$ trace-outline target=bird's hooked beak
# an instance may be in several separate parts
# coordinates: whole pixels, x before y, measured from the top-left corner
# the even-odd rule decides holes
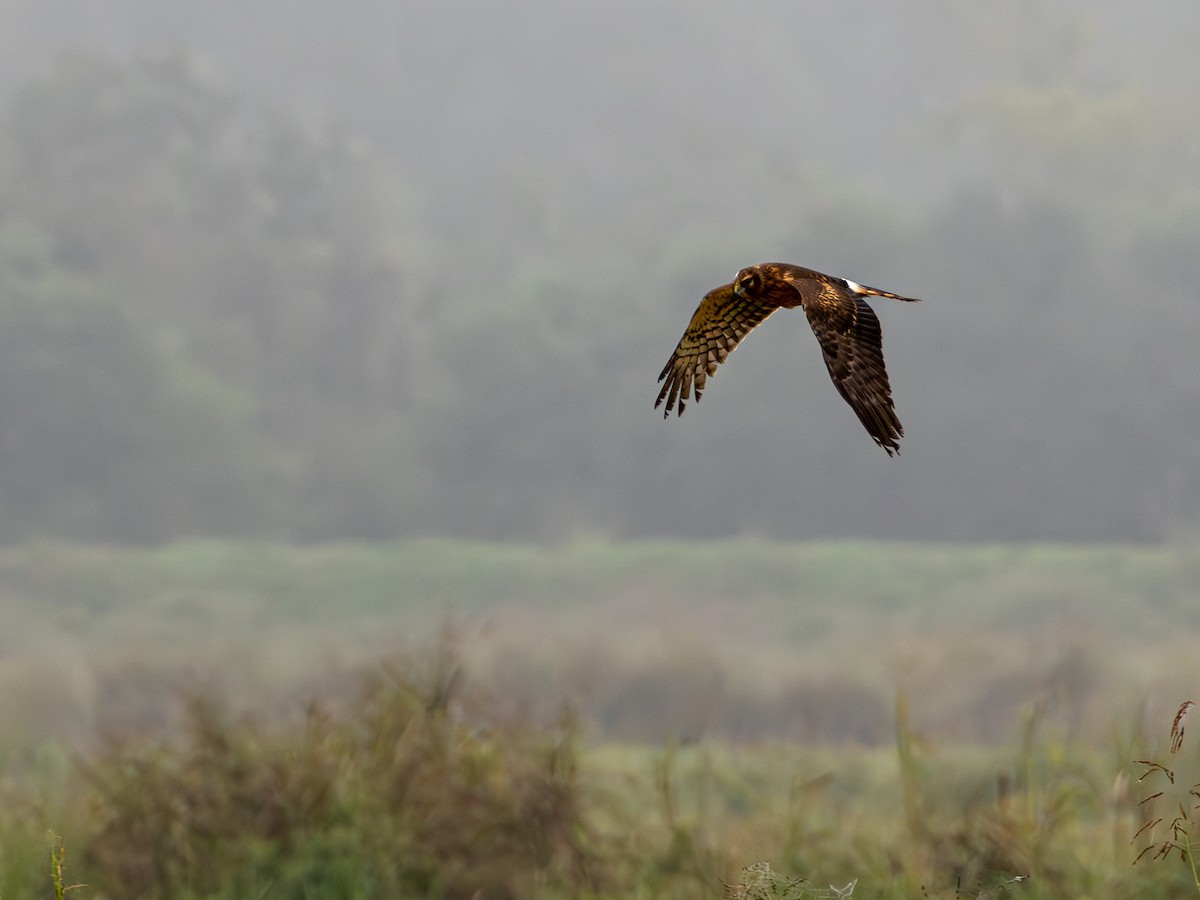
[[[745,290],[744,286],[740,280],[735,280],[733,286],[733,290],[736,295],[741,298],[745,299]]]

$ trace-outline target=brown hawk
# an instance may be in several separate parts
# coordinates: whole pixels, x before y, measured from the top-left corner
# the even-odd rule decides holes
[[[882,352],[879,320],[863,298],[871,295],[915,303],[917,298],[905,297],[790,264],[764,263],[741,270],[733,282],[711,290],[702,300],[677,347],[659,377],[663,384],[655,404],[656,408],[666,399],[665,416],[677,405],[680,416],[692,392],[698,402],[708,379],[748,333],[778,309],[802,306],[816,336],[835,387],[861,420],[870,436],[891,455],[899,451],[898,441],[905,433],[895,412]]]

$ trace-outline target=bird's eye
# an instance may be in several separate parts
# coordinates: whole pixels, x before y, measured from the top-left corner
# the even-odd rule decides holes
[[[734,288],[736,293],[743,296],[747,294],[757,291],[761,284],[760,276],[754,272],[742,274],[736,281]]]

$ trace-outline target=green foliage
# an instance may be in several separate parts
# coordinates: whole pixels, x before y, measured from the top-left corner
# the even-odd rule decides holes
[[[1025,705],[1036,701],[1069,715],[1081,735],[1104,739],[1115,709],[1132,709],[1144,690],[1177,690],[1195,676],[1195,546],[1149,547],[1011,546],[973,547],[869,543],[787,544],[766,541],[613,543],[592,540],[549,547],[453,541],[303,547],[191,540],[143,550],[41,542],[0,549],[1,630],[9,643],[0,676],[15,688],[6,713],[5,741],[18,745],[42,730],[81,736],[99,720],[141,727],[164,720],[166,697],[193,678],[247,698],[261,691],[317,689],[335,677],[311,670],[318,659],[337,670],[433,630],[445,614],[478,623],[480,650],[471,660],[514,708],[552,719],[560,700],[577,696],[581,722],[615,739],[648,742],[716,735],[885,744],[893,740],[893,695],[898,681],[916,698],[912,716],[924,727],[962,741],[1005,740]]]
[[[84,897],[473,897],[639,897],[645,900],[716,897],[722,880],[732,898],[949,898],[1101,896],[1122,900],[1175,895],[1189,883],[1187,865],[1133,863],[1140,845],[1167,839],[1171,855],[1185,845],[1178,827],[1156,835],[1134,824],[1177,802],[1164,796],[1136,806],[1129,787],[1141,769],[1131,759],[1153,757],[1138,725],[1130,742],[1109,749],[1078,739],[1066,713],[1029,706],[1019,739],[994,746],[938,744],[922,735],[900,696],[894,746],[707,741],[661,747],[585,741],[571,715],[545,726],[507,712],[504,696],[482,686],[447,639],[428,654],[388,658],[346,691],[321,693],[304,704],[260,705],[239,714],[213,695],[195,694],[167,725],[155,730],[115,731],[76,752],[72,766],[31,770],[10,755],[0,773],[0,884],[5,900],[31,900],[54,889]],[[47,846],[47,827],[68,835]],[[1175,766],[1177,792],[1190,777]]]
[[[51,239],[35,226],[11,221],[0,229],[0,378],[6,386],[0,401],[0,443],[4,448],[4,465],[0,473],[0,511],[6,540],[44,533],[94,537],[114,528],[132,538],[149,539],[180,525],[185,515],[198,526],[242,507],[237,495],[270,473],[255,457],[256,442],[248,428],[245,403],[198,368],[160,348],[113,296],[87,277],[69,274],[55,266]]]
[[[401,352],[403,295],[400,279],[411,203],[399,181],[371,151],[345,138],[314,135],[203,83],[184,56],[166,56],[126,67],[85,59],[69,59],[51,80],[29,85],[12,103],[0,196],[6,203],[0,234],[0,310],[6,343],[5,465],[0,476],[0,494],[9,493],[4,519],[13,536],[43,533],[143,541],[190,533],[253,533],[345,530],[345,515],[336,503],[352,504],[370,531],[370,507],[397,502],[397,496],[356,484],[362,471],[382,473],[404,446],[395,415],[413,391]]]
[[[281,727],[231,721],[206,700],[191,702],[179,740],[135,748],[119,746],[89,762],[85,773],[97,800],[96,827],[86,850],[97,888],[122,897],[184,896],[282,896],[394,897],[411,895],[465,897],[478,890],[498,898],[531,897],[590,884],[593,852],[582,813],[577,761],[570,731],[539,733],[493,720],[476,700],[460,695],[453,671],[440,662],[424,684],[413,681],[415,667],[394,668],[367,685],[351,706],[336,711],[313,706],[300,726]]]

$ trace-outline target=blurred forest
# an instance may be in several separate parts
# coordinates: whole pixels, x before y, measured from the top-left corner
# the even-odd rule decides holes
[[[40,536],[143,543],[194,534],[306,541],[444,535],[503,538],[765,535],[987,540],[1151,540],[1200,527],[1200,379],[1194,361],[1200,342],[1200,64],[1190,49],[1200,7],[1184,0],[1006,5],[719,2],[443,4],[358,0],[341,4],[15,1],[0,18],[0,541]],[[797,262],[926,300],[914,308],[877,302],[898,410],[909,434],[896,461],[876,449],[832,388],[802,316],[785,314],[752,338],[684,418],[664,423],[652,408],[656,377],[704,290],[767,258]]]

